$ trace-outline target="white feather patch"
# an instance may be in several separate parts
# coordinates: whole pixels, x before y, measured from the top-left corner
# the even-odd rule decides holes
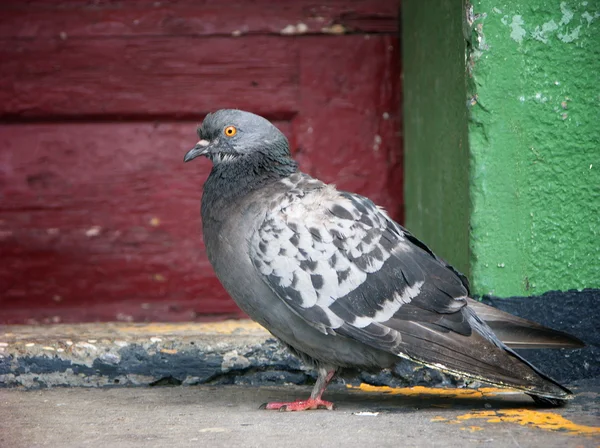
[[[407,287],[401,292],[403,293],[394,292],[392,300],[387,301],[383,303],[383,308],[375,313],[373,317],[365,316],[357,316],[352,323],[352,325],[358,328],[363,328],[374,322],[379,323],[385,322],[392,318],[395,313],[400,309],[402,305],[410,302],[413,298],[419,294],[423,282],[417,282],[411,287]]]
[[[297,269],[294,273],[294,283],[295,281],[294,289],[298,291],[302,299],[302,304],[298,304],[304,308],[309,308],[313,306],[317,303],[318,298],[309,275],[307,272],[300,269]]]

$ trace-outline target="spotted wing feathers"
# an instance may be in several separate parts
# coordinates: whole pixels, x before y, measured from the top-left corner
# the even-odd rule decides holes
[[[460,280],[432,255],[410,241],[412,236],[388,217],[381,209],[364,197],[339,191],[305,175],[295,175],[283,181],[288,188],[275,203],[251,241],[251,259],[272,289],[293,309],[315,327],[326,333],[355,331],[367,337],[380,337],[386,335],[392,345],[401,340],[394,330],[378,324],[388,321],[409,304],[415,304],[407,310],[414,315],[418,309],[426,314],[455,312],[465,305],[467,290]]]

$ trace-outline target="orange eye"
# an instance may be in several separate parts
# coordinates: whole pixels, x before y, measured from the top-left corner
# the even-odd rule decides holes
[[[225,135],[229,137],[232,137],[236,135],[237,131],[236,127],[232,126],[227,126],[224,130]]]

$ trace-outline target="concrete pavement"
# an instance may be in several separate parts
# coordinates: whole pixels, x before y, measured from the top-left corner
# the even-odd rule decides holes
[[[484,389],[483,393],[469,390],[442,391],[425,388],[384,389],[373,393],[366,386],[361,389],[338,386],[327,392],[326,398],[335,401],[338,407],[337,411],[314,411],[291,413],[258,410],[259,404],[271,400],[290,400],[306,397],[311,389],[305,386],[252,387],[234,386],[195,386],[116,388],[58,388],[26,391],[19,389],[0,389],[0,446],[4,448],[54,447],[58,448],[101,447],[127,448],[190,447],[259,447],[263,448],[289,446],[340,447],[535,447],[597,447],[600,443],[599,381],[585,380],[574,386],[577,396],[567,407],[556,409],[536,409],[529,398],[520,394],[499,393],[492,389]]]
[[[339,410],[284,413],[257,410],[263,402],[307,398],[315,375],[258,326],[247,321],[213,323],[147,324],[107,323],[102,324],[6,326],[0,328],[0,448],[62,447],[169,447],[273,447],[306,445],[317,447],[493,447],[600,447],[600,333],[597,328],[600,293],[596,290],[548,294],[541,297],[497,300],[498,307],[557,329],[573,333],[588,344],[581,350],[529,350],[522,354],[541,369],[572,388],[577,396],[565,409],[538,409],[527,396],[492,389],[435,389],[441,386],[464,386],[466,382],[404,361],[393,370],[377,374],[355,373],[329,387],[324,398],[336,402]],[[393,386],[389,388],[374,388],[368,384]]]

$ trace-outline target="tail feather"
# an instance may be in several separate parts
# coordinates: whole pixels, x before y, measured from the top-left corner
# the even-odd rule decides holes
[[[398,347],[400,354],[422,364],[453,374],[482,381],[502,387],[516,388],[536,398],[539,402],[552,400],[558,403],[570,398],[571,392],[552,379],[542,373],[498,339],[490,328],[474,311],[471,307],[465,307],[460,312],[472,330],[469,334],[456,333],[432,322],[422,322],[393,318],[385,324],[400,333],[402,341]]]
[[[507,353],[508,353],[516,358],[533,370],[537,375],[543,379],[546,383],[551,384],[560,390],[566,395],[558,397],[556,393],[549,394],[527,393],[538,405],[545,407],[556,407],[566,405],[567,400],[572,398],[572,392],[567,388],[563,386],[555,380],[542,372],[528,361],[516,353],[510,348],[504,347]]]
[[[519,369],[526,373],[527,366],[536,377],[535,384],[527,394],[531,396],[536,403],[548,406],[559,406],[565,403],[568,399],[572,398],[572,392],[553,379],[542,372],[499,339],[486,323],[484,323],[481,317],[476,314],[472,306],[470,312],[470,320],[474,328],[487,339],[494,343],[504,350],[506,353],[520,362]]]
[[[510,314],[472,299],[468,299],[468,304],[476,313],[492,330],[498,339],[499,339],[508,347],[515,349],[565,348],[575,349],[584,347],[585,345],[581,340],[564,332],[551,329],[534,322]]]
[[[550,398],[538,396],[533,394],[526,394],[530,396],[539,407],[544,407],[551,408],[564,406],[567,402],[567,400],[563,399]]]

